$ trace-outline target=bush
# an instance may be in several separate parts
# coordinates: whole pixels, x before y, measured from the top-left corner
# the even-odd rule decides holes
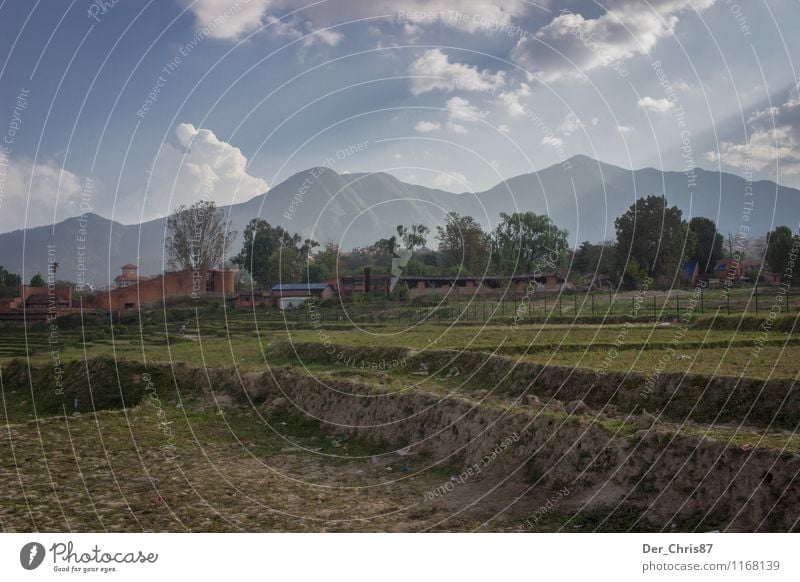
[[[762,329],[762,326],[768,319],[768,312],[762,315],[748,314],[744,315],[722,315],[716,316],[708,315],[704,315],[697,318],[694,324],[694,328],[705,329],[724,330],[757,331],[764,329],[768,329],[772,331],[785,332],[797,331],[800,327],[798,319],[799,314],[791,315],[779,315],[772,320],[772,325]]]
[[[414,297],[411,301],[411,305],[418,307],[436,306],[440,305],[443,306],[448,305],[448,298],[434,293],[431,293],[426,295]]]

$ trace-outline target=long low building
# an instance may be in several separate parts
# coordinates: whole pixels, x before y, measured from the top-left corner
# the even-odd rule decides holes
[[[474,295],[491,296],[521,297],[530,292],[531,284],[535,285],[536,291],[545,291],[556,292],[563,289],[571,289],[575,287],[558,273],[553,272],[539,275],[525,274],[511,276],[493,275],[478,277],[460,275],[446,276],[409,275],[400,277],[400,281],[406,284],[410,298],[434,294],[439,295],[453,294],[457,296],[470,296]]]

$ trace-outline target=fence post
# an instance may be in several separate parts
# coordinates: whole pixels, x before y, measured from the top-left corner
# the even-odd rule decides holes
[[[544,299],[544,314],[546,318],[547,316],[547,297],[545,294]]]
[[[680,321],[680,299],[679,295],[676,295],[676,319]]]
[[[758,287],[757,282],[754,289],[755,303],[755,312],[757,316],[759,312],[758,299]]]
[[[559,292],[558,301],[559,317],[563,316],[562,315],[562,294],[563,293]]]
[[[657,321],[657,315],[656,296],[654,295],[652,296],[653,310],[653,317],[654,321]]]
[[[591,291],[590,291],[592,315],[593,318],[595,315],[595,303],[594,294],[591,293]]]
[[[726,300],[727,310],[727,314],[730,315],[730,289],[726,289]]]

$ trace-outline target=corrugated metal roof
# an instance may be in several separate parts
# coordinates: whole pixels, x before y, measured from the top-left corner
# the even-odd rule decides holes
[[[272,287],[272,291],[308,291],[317,290],[321,291],[328,287],[329,285],[325,283],[292,283],[288,284],[277,284]]]

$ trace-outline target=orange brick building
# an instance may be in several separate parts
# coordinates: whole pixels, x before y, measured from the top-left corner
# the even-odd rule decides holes
[[[125,265],[123,269],[123,276],[117,277],[116,281],[122,282],[122,286],[97,293],[91,306],[117,314],[146,305],[156,304],[165,300],[185,298],[185,299],[212,296],[225,298],[234,294],[235,272],[230,270],[209,270],[205,272],[186,271],[168,271],[161,275],[149,278],[137,277],[135,265]],[[138,282],[131,281],[134,276]]]

